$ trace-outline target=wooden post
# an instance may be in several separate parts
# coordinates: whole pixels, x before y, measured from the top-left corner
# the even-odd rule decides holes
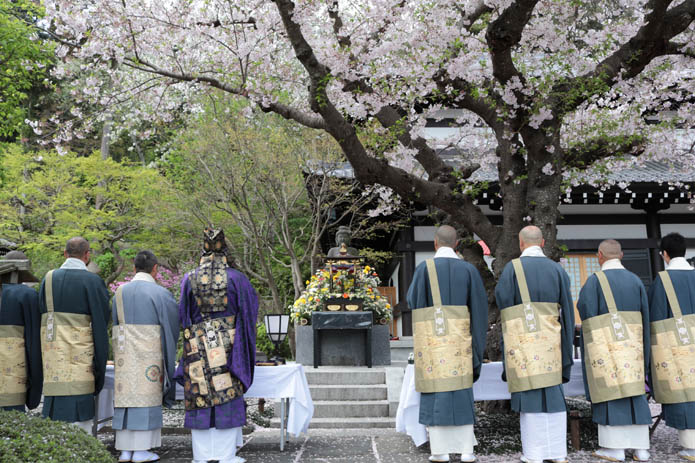
[[[258,408],[259,414],[263,414],[265,410],[264,411],[265,403],[265,399],[263,398],[259,398],[258,401]]]
[[[570,431],[571,441],[572,447],[576,450],[580,450],[581,446],[580,433],[580,423],[581,413],[577,410],[572,410],[569,415],[570,419]]]

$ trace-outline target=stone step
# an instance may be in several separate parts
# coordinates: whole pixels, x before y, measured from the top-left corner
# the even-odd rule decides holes
[[[309,429],[343,429],[366,428],[395,428],[395,418],[379,417],[370,417],[366,418],[312,418]],[[270,428],[280,428],[280,423],[279,418],[272,418]]]
[[[389,404],[388,400],[376,400],[372,401],[314,401],[314,418],[352,418],[375,417],[389,417]]]
[[[385,384],[385,371],[382,369],[354,368],[345,367],[341,368],[333,367],[319,367],[317,370],[310,367],[305,369],[306,377],[309,385],[372,385],[376,384],[381,385]]]
[[[413,352],[413,337],[404,337],[399,340],[395,341],[390,341],[391,365],[394,366],[398,362],[407,360],[410,353]]]
[[[313,385],[309,387],[312,399],[313,401],[346,401],[383,400],[387,399],[387,388],[385,384],[382,385]]]
[[[406,368],[408,364],[407,360],[395,360],[397,361],[392,361],[391,367],[395,367],[404,369]]]

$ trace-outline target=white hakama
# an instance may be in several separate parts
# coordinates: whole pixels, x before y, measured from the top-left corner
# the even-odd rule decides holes
[[[428,426],[431,454],[436,455],[441,455],[454,453],[459,454],[470,455],[474,453],[474,446],[478,444],[474,434],[473,424],[460,426]]]
[[[161,428],[150,430],[116,430],[115,445],[115,449],[123,451],[145,451],[162,446],[161,445]]]
[[[649,425],[636,425],[608,426],[598,424],[598,434],[599,446],[608,449],[641,449],[646,450],[650,449],[649,430]]]
[[[528,459],[541,461],[554,459],[561,460],[566,458],[567,454],[567,419],[566,412],[548,413],[522,413],[520,415],[520,425],[523,455]]]
[[[683,430],[679,430],[679,442],[681,446],[685,449],[691,450],[695,449],[695,429],[687,429]]]
[[[212,428],[204,430],[191,429],[192,441],[193,459],[205,461],[210,460],[225,460],[235,458],[237,447],[241,447],[243,443],[242,430],[241,426],[236,428],[222,429]]]

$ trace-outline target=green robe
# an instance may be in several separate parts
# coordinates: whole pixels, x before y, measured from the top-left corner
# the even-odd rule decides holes
[[[667,270],[677,296],[682,314],[687,315],[695,313],[695,270]],[[680,430],[695,429],[695,402],[687,402],[672,404],[662,404],[666,425]],[[674,317],[668,301],[661,278],[657,275],[648,292],[651,322]]]
[[[94,398],[103,388],[109,344],[107,329],[107,322],[110,314],[109,305],[109,295],[102,278],[86,270],[67,268],[61,268],[54,271],[53,276],[53,286],[54,308],[55,312],[60,312],[91,315],[94,346],[94,358],[95,394],[90,394],[67,396],[44,396],[43,416],[56,420],[70,422],[86,421],[94,418],[95,412]],[[40,310],[42,314],[47,312],[45,293],[45,278],[39,291],[40,305]]]
[[[562,364],[562,379],[563,383],[569,382],[571,369],[573,364],[574,309],[571,297],[569,277],[561,265],[545,257],[530,257],[521,257],[530,297],[533,302],[550,302],[560,304],[560,309]],[[511,406],[514,411],[526,413],[553,413],[566,411],[566,407],[563,390],[561,384],[556,386],[511,393]],[[522,303],[513,263],[509,262],[504,269],[495,290],[497,306],[502,310]],[[502,351],[504,351],[504,343],[502,339]],[[502,379],[506,381],[506,371]]]
[[[633,273],[624,269],[611,269],[604,272],[611,288],[617,309],[621,311],[638,311],[642,313],[645,373],[649,372],[650,335],[649,324],[649,311],[646,291],[640,279]],[[592,420],[598,424],[612,426],[635,425],[651,424],[651,414],[645,394],[592,404]],[[580,292],[577,307],[582,320],[608,313],[608,309],[597,277],[594,273],[588,278]],[[582,355],[582,367],[586,397],[591,401],[586,375],[586,368],[584,362],[584,341],[582,333],[580,340],[580,347]]]
[[[459,258],[434,258],[443,305],[467,305],[470,313],[473,357],[474,382],[479,377],[485,348],[488,312],[487,297],[480,274],[474,266]],[[452,391],[421,394],[419,423],[429,426],[457,426],[473,424],[475,420],[473,388]],[[407,295],[408,305],[414,310],[433,306],[426,263],[424,262],[417,267]]]
[[[39,405],[41,399],[43,376],[41,358],[40,329],[40,319],[38,299],[38,293],[30,287],[20,284],[3,284],[0,302],[0,325],[11,325],[24,326],[25,348],[25,356],[27,368],[27,386],[26,407],[33,409]],[[25,411],[25,405],[10,407],[1,407],[6,410]]]

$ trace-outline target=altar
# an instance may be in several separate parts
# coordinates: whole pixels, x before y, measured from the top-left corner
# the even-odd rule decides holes
[[[381,294],[378,275],[365,261],[363,257],[346,255],[344,244],[338,256],[325,258],[323,265],[307,283],[307,288],[293,305],[291,316],[295,323],[296,359],[299,363],[317,368],[322,365],[338,366],[391,365],[389,340],[390,336],[391,305],[389,300]]]

